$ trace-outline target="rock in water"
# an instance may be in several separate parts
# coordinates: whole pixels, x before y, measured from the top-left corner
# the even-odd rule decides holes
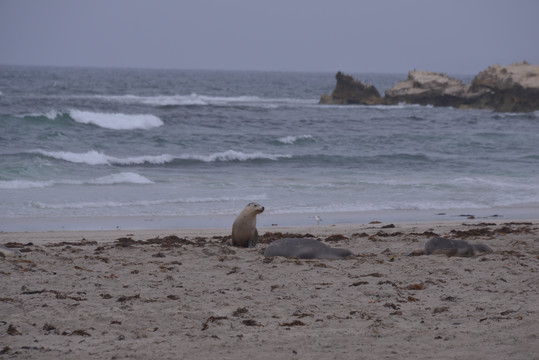
[[[471,84],[469,92],[484,94],[477,99],[477,107],[493,109],[502,112],[529,112],[539,110],[539,65],[533,66],[525,62],[521,63],[517,63],[507,66],[494,65],[475,76]]]
[[[414,70],[409,72],[407,80],[398,82],[392,88],[385,91],[385,97],[381,98],[374,86],[364,84],[341,72],[337,73],[337,86],[331,95],[321,95],[320,104],[361,104],[370,105],[377,104],[394,105],[402,102],[412,104],[440,106],[450,106],[458,108],[466,108],[489,109],[502,112],[529,112],[539,110],[539,65],[533,66],[524,62],[506,66],[494,65],[476,75],[470,85],[466,85],[461,81],[442,73]]]
[[[396,104],[402,102],[413,104],[440,106],[453,106],[457,107],[461,105],[463,101],[463,96],[466,91],[466,87],[461,81],[448,76],[445,74],[426,71],[421,71],[415,70],[409,72],[407,80],[399,82],[390,89],[385,92],[385,99],[388,104]]]
[[[319,102],[321,104],[330,104],[341,105],[352,104],[373,105],[382,103],[382,99],[377,89],[372,85],[363,83],[348,75],[345,75],[341,72],[337,72],[336,77],[337,83],[335,88],[331,95],[323,94]]]

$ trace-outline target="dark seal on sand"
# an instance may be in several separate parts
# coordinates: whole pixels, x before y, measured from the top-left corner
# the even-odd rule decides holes
[[[318,240],[306,238],[285,238],[276,241],[269,245],[264,254],[265,257],[283,256],[288,258],[309,259],[326,259],[330,260],[345,259],[354,255],[352,252],[346,249],[337,248],[333,248]]]
[[[428,255],[435,254],[444,254],[448,256],[473,257],[493,252],[491,248],[483,244],[471,244],[463,240],[457,240],[437,237],[429,240],[425,245],[423,249],[417,249],[411,252],[408,256]]]

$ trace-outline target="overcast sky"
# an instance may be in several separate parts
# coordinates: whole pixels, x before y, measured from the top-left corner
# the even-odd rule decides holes
[[[539,64],[539,0],[321,0],[45,0],[0,0],[0,64],[205,69],[370,72],[405,73],[412,69],[429,70],[457,74],[474,74],[493,64],[508,64],[525,60],[533,64]]]

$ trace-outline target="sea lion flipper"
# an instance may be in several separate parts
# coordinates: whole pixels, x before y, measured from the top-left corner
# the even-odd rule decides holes
[[[258,241],[258,233],[256,228],[254,232],[254,233],[250,240],[249,241],[249,247],[255,247]]]
[[[417,248],[419,249],[415,249],[411,252],[405,255],[408,256],[418,256],[425,255],[425,249],[423,248]]]

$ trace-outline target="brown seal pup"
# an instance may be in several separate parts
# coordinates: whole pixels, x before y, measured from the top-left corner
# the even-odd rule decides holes
[[[232,245],[240,247],[253,247],[257,244],[258,238],[258,233],[256,227],[256,215],[261,213],[264,211],[264,207],[257,203],[248,203],[234,221],[232,229]]]
[[[423,249],[417,249],[411,252],[408,256],[439,254],[443,254],[450,256],[472,257],[482,255],[493,252],[491,248],[483,244],[471,244],[463,240],[457,240],[438,237],[428,240]]]
[[[300,238],[282,238],[284,239],[277,240],[270,244],[264,253],[265,257],[283,256],[288,258],[307,259],[323,259],[332,260],[345,259],[353,256],[354,254],[350,250],[339,248],[333,248],[320,241],[314,239]]]

